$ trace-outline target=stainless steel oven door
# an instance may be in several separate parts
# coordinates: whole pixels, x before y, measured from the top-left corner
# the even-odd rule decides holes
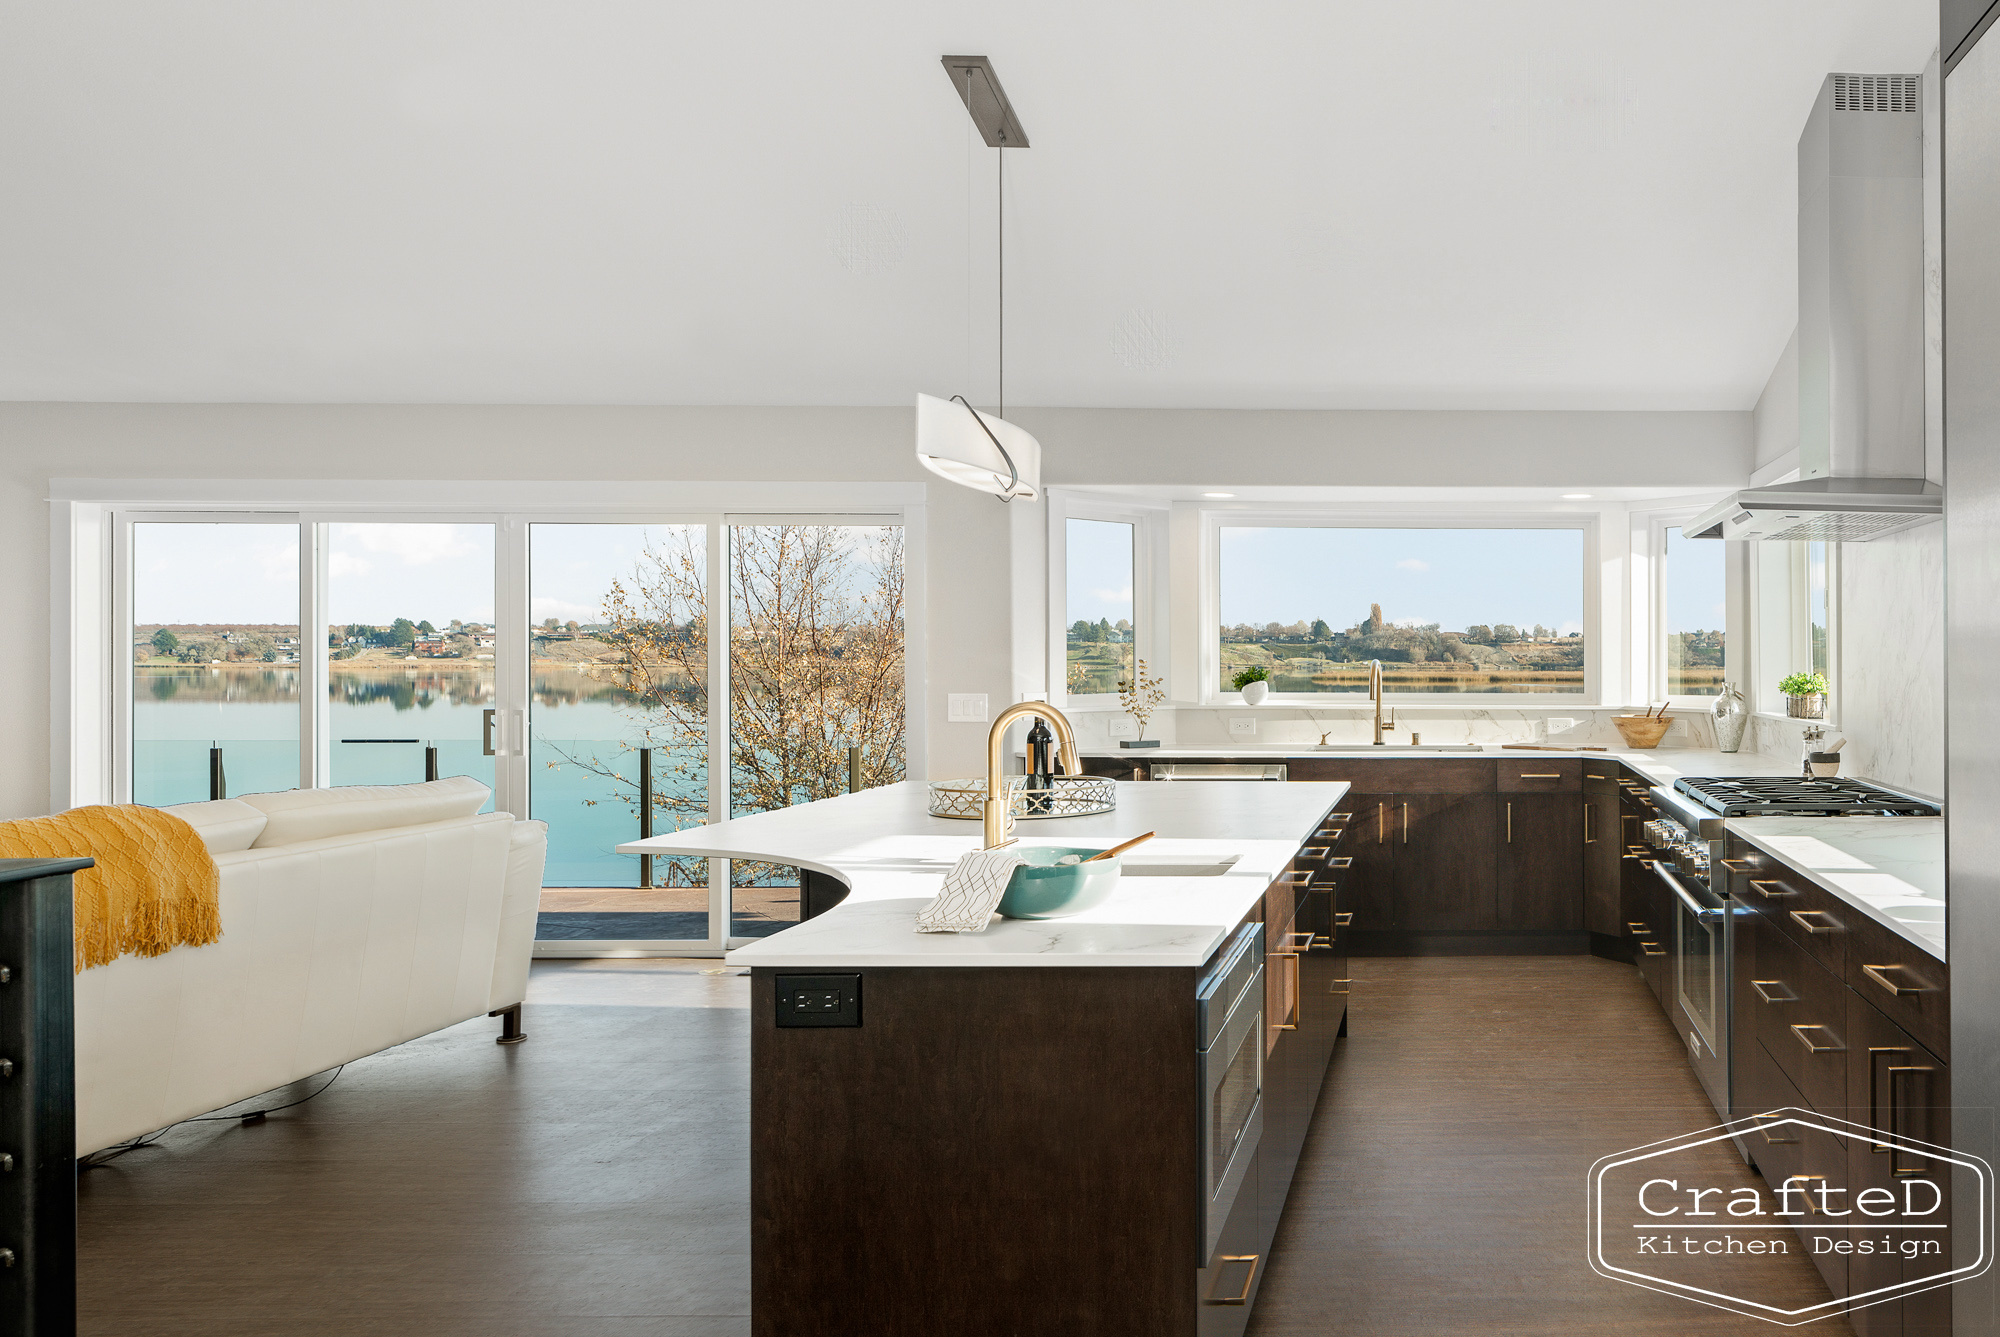
[[[1205,1099],[1201,1124],[1204,1239],[1201,1263],[1205,1264],[1216,1245],[1256,1151],[1263,1128],[1263,971],[1261,966],[1249,974],[1214,1039],[1200,1055]]]
[[[1728,997],[1729,987],[1726,901],[1699,884],[1690,887],[1661,864],[1654,863],[1655,871],[1674,895],[1673,1014],[1687,1046],[1690,1061],[1719,1114],[1728,1118]]]

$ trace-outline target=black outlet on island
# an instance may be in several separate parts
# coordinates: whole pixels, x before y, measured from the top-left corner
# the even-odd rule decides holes
[[[776,1026],[781,1027],[859,1027],[861,1023],[861,976],[857,974],[776,976]]]

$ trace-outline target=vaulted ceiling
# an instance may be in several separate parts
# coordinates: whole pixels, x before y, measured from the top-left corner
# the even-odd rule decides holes
[[[1097,0],[774,2],[443,0],[31,0],[0,15],[0,399],[901,405],[919,389],[993,400],[995,152],[977,144],[939,56],[989,54],[1033,143],[1005,156],[1008,403],[1081,406],[1743,408],[1752,403],[1794,323],[1793,147],[1826,71],[1919,71],[1936,43],[1930,0],[1678,0],[1674,3]]]

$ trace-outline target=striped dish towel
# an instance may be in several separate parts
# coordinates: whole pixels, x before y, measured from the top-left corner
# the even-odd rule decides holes
[[[916,916],[916,931],[926,933],[949,932],[983,933],[1006,890],[1014,869],[1027,863],[1022,857],[1003,848],[965,853],[945,877],[943,887],[936,897]]]

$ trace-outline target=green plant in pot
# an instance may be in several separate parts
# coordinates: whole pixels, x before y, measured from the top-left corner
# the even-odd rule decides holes
[[[1242,693],[1246,704],[1254,706],[1262,703],[1269,692],[1269,671],[1262,666],[1252,665],[1239,671],[1232,680],[1234,688]]]
[[[1779,689],[1787,697],[1787,714],[1793,718],[1814,719],[1823,718],[1829,685],[1825,676],[1817,672],[1800,672],[1788,675],[1779,682]]]

